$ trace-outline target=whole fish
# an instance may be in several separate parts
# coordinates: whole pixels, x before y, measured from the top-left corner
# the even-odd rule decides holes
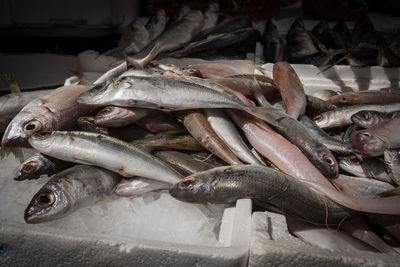
[[[264,32],[262,37],[264,58],[266,62],[277,62],[285,60],[286,57],[285,52],[286,54],[285,47],[285,40],[282,39],[279,35],[279,33],[276,26],[273,22],[272,19],[268,19],[265,26]]]
[[[381,104],[400,103],[400,93],[388,93],[388,92],[368,90],[369,91],[364,91],[352,92],[346,93],[331,97],[327,101],[337,106],[344,106],[359,105],[363,104],[367,105],[374,104]]]
[[[81,129],[84,131],[102,134],[106,135],[110,135],[107,129],[108,128],[100,127],[95,123],[95,118],[93,117],[84,116],[86,117],[82,117],[78,118],[77,123],[80,129]]]
[[[245,143],[237,130],[235,126],[231,121],[229,117],[221,110],[213,109],[205,109],[204,112],[211,127],[216,133],[224,142],[239,159],[246,163],[259,165],[262,164],[252,153]]]
[[[37,153],[25,160],[20,166],[17,172],[14,177],[14,180],[18,181],[34,179],[38,179],[41,175],[45,175],[50,176],[63,170],[72,167],[74,164],[54,158],[38,153]]]
[[[400,185],[400,149],[388,149],[384,151],[384,161],[388,172],[393,181],[396,185]]]
[[[287,214],[311,223],[324,225],[329,224],[338,224],[352,215],[349,211],[331,201],[321,197],[306,186],[300,182],[285,174],[266,167],[250,165],[231,166],[219,167],[192,175],[185,178],[170,188],[170,194],[174,197],[185,202],[204,203],[234,203],[237,199],[246,198],[252,198],[256,204],[279,213]]]
[[[132,177],[134,178],[123,179],[119,182],[115,189],[115,194],[119,196],[122,196],[127,197],[141,194],[145,194],[145,193],[164,189],[168,189],[171,185],[167,183],[160,182],[155,180],[141,177]]]
[[[76,210],[94,203],[104,198],[105,195],[111,195],[120,178],[118,174],[93,166],[79,165],[63,171],[53,176],[35,195],[26,209],[24,217],[26,223],[35,224],[55,220],[63,217]]]
[[[353,150],[350,144],[341,141],[332,137],[315,124],[315,122],[305,115],[300,117],[299,121],[310,130],[319,141],[321,143],[325,145],[329,150],[334,151],[338,153],[342,153],[347,154],[352,152]]]
[[[207,86],[195,83],[195,77],[189,77],[190,80],[182,81],[160,77],[125,77],[101,88],[95,88],[88,92],[81,95],[78,101],[82,103],[97,105],[108,105],[112,104],[120,106],[130,106],[161,109],[178,110],[201,108],[227,108],[243,110],[266,121],[292,142],[299,147],[326,176],[332,178],[337,176],[338,168],[337,162],[330,151],[316,140],[301,123],[280,111],[274,108],[256,107],[251,107],[244,104],[240,98],[236,94],[224,87],[217,84],[211,87],[211,82],[207,82]]]
[[[296,119],[305,113],[307,103],[305,94],[303,86],[299,78],[296,73],[290,65],[286,62],[276,62],[273,67],[273,78],[276,85],[282,97],[286,113],[290,116]]]
[[[10,119],[10,120],[16,116],[24,106],[35,99],[45,96],[52,92],[54,90],[36,90],[34,91],[30,91],[15,93],[11,93],[0,97],[0,118],[3,119]]]
[[[187,110],[179,112],[179,116],[182,116],[182,121],[186,128],[196,140],[212,153],[231,165],[241,164],[241,162],[234,154],[231,150],[224,142],[215,132],[212,128],[204,115],[200,111],[196,110]]]
[[[159,151],[153,154],[162,160],[167,163],[179,172],[186,176],[192,174],[210,169],[216,167],[215,165],[209,163],[196,160],[191,157],[188,154],[176,151]]]
[[[349,251],[361,251],[376,252],[377,250],[365,243],[351,236],[344,232],[336,230],[336,231],[329,229],[325,226],[316,226],[297,219],[291,216],[286,216],[286,220],[289,231],[299,238],[305,242],[317,247],[329,250],[335,252],[342,251],[340,250]]]
[[[104,135],[85,132],[81,132],[53,131],[55,132],[38,134],[31,137],[29,141],[32,146],[41,153],[67,161],[84,164],[94,165],[116,172],[125,177],[140,176],[149,178],[163,182],[174,183],[180,180],[180,175],[165,165],[162,161],[126,142]]]
[[[400,135],[398,134],[400,130],[400,116],[397,116],[389,120],[376,125],[368,129],[355,132],[351,135],[351,139],[352,147],[358,152],[372,156],[382,155],[385,149],[396,148],[400,147]]]
[[[339,160],[339,167],[347,172],[360,177],[366,177],[371,178],[388,183],[393,183],[391,178],[387,172],[385,164],[380,159],[374,158],[368,158],[360,159],[353,155],[343,158]]]
[[[168,18],[167,19],[166,14],[163,8],[158,8],[150,17],[148,21],[145,26],[149,34],[149,42],[150,42],[157,38],[164,30],[166,26]]]
[[[155,149],[173,149],[191,151],[205,151],[205,148],[201,145],[190,135],[178,135],[170,132],[164,132],[154,135],[146,137],[141,139],[137,139],[131,142],[130,143],[136,146],[141,147],[147,151],[151,151]]]
[[[226,19],[221,23],[211,28],[204,30],[203,30],[196,35],[193,39],[193,41],[197,41],[205,39],[212,35],[232,32],[240,29],[252,27],[252,19],[249,11],[246,7],[242,7],[239,14],[230,18]]]
[[[337,127],[344,126],[351,124],[351,117],[359,111],[368,110],[383,112],[388,113],[398,111],[400,111],[400,103],[395,103],[393,104],[371,105],[358,105],[340,108],[338,109],[322,113],[314,117],[313,119],[319,127],[324,129]]]
[[[147,109],[125,108],[113,106],[108,106],[98,112],[95,117],[95,122],[97,126],[104,127],[119,127],[129,125],[146,116],[151,112]]]
[[[209,36],[205,39],[189,43],[183,48],[167,54],[168,56],[175,57],[194,57],[198,54],[204,52],[208,52],[213,49],[235,48],[239,48],[244,51],[252,49],[260,38],[260,34],[258,30],[251,28],[244,28],[246,29],[241,29],[231,32],[212,35]]]
[[[157,38],[151,42],[145,47],[136,55],[134,57],[135,62],[141,66],[144,66],[155,58],[161,53],[179,48],[183,45],[187,43],[200,31],[203,26],[203,20],[204,18],[202,12],[197,10],[195,10],[187,13],[178,24],[174,25],[167,29]]]
[[[397,113],[385,113],[374,111],[365,110],[358,112],[351,117],[352,122],[364,128],[369,128],[384,121],[386,121],[392,118]]]
[[[88,114],[95,109],[91,106],[76,102],[77,97],[82,93],[87,91],[92,88],[90,86],[76,85],[72,86],[64,86],[52,91],[51,93],[31,101],[15,116],[9,124],[3,136],[2,142],[2,146],[22,146],[29,147],[28,138],[34,133],[58,130],[67,130],[71,128],[76,124],[76,120],[80,117]]]

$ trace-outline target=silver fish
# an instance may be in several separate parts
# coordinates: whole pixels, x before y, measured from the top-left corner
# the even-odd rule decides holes
[[[388,149],[384,151],[384,161],[386,165],[389,174],[393,181],[396,185],[400,185],[400,149]]]
[[[98,166],[116,172],[125,177],[140,176],[157,180],[168,183],[174,183],[180,180],[181,176],[155,157],[145,152],[138,149],[134,146],[118,139],[104,135],[85,132],[55,131],[51,133],[43,133],[32,136],[28,141],[35,149],[44,154],[67,161],[78,163]]]
[[[105,194],[110,196],[121,177],[117,174],[97,167],[83,165],[79,165],[63,171],[55,175],[35,194],[25,211],[24,219],[28,223],[35,224],[49,221],[61,218],[78,209],[93,204],[103,198]]]

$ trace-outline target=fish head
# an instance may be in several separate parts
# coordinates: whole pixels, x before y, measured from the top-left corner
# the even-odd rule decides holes
[[[45,153],[49,151],[52,147],[52,145],[58,141],[59,142],[57,139],[57,132],[41,132],[31,136],[28,140],[29,144],[34,148],[42,153]]]
[[[51,184],[47,184],[37,192],[32,199],[30,203],[26,209],[24,215],[24,219],[26,223],[34,224],[48,221],[63,217],[66,212],[70,207],[66,193],[59,187],[55,185]]]
[[[366,130],[361,130],[363,131],[357,131],[351,134],[351,143],[353,148],[359,152],[372,156],[377,156],[383,154],[384,150],[386,149],[387,145],[384,141],[377,136],[374,136],[370,131]]]
[[[34,113],[35,109],[31,109],[32,112],[27,113],[21,112],[16,116],[12,120],[7,127],[2,140],[1,145],[5,147],[7,146],[30,147],[28,142],[28,138],[34,134],[44,131],[48,131],[54,128],[54,116],[51,116],[51,112],[47,110],[43,112],[43,108]]]
[[[100,126],[107,127],[111,126],[110,124],[109,126],[109,122],[113,122],[124,118],[130,113],[126,109],[114,106],[107,106],[101,110],[97,113],[95,119],[95,123]]]
[[[351,120],[355,123],[365,128],[368,128],[379,122],[379,116],[376,112],[372,111],[370,111],[364,110],[366,111],[361,111],[351,116]]]
[[[14,180],[20,181],[28,179],[34,179],[40,176],[43,165],[44,165],[40,156],[34,156],[32,157],[31,157],[26,161],[22,163],[14,178]]]
[[[316,163],[319,166],[315,166],[321,171],[322,174],[328,178],[336,178],[338,175],[339,170],[339,166],[335,158],[330,151],[325,148],[325,147],[321,145],[317,145],[319,146],[314,147],[314,153],[316,153],[318,159],[320,159],[318,164]]]
[[[362,168],[360,167],[362,161],[360,158],[355,155],[350,155],[350,156],[342,158],[339,160],[339,164],[340,168],[346,171],[357,171]]]
[[[171,186],[169,190],[170,195],[177,199],[185,202],[196,203],[203,203],[208,201],[211,197],[213,189],[212,186],[215,183],[210,183],[198,176],[190,176],[185,178],[179,182]]]
[[[330,126],[331,121],[329,116],[326,114],[322,113],[314,117],[313,120],[319,127],[324,128],[328,127],[329,124]]]

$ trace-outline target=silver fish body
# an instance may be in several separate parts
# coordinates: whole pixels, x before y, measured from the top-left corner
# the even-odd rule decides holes
[[[396,185],[400,185],[400,149],[388,149],[384,151],[384,161],[387,168],[389,174],[393,181]]]
[[[79,165],[63,171],[53,176],[35,195],[26,209],[24,217],[25,221],[32,224],[45,222],[61,218],[78,209],[93,204],[103,198],[105,194],[110,196],[121,177],[117,174],[94,166]]]
[[[115,172],[125,177],[140,176],[157,180],[168,183],[174,183],[180,180],[180,175],[170,168],[157,158],[145,152],[126,142],[105,135],[83,132],[54,131],[54,132],[45,134],[32,136],[29,140],[30,144],[37,150],[47,155],[71,162],[98,166]]]

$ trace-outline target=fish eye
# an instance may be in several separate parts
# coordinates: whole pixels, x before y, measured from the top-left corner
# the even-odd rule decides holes
[[[112,110],[112,108],[111,107],[107,107],[103,109],[98,112],[98,114],[102,114],[111,112]]]
[[[45,132],[36,133],[35,136],[36,137],[39,139],[44,139],[50,135],[52,133],[48,132],[47,132],[43,131]]]
[[[32,134],[37,132],[41,129],[42,125],[41,122],[35,119],[34,119],[32,120],[31,120],[24,125],[23,130],[25,133]]]
[[[364,113],[361,114],[361,115],[365,120],[369,120],[370,118],[369,114],[366,112]]]
[[[21,171],[22,173],[27,174],[33,172],[35,169],[36,171],[37,163],[33,161],[26,163],[23,167]]]
[[[321,114],[316,116],[313,118],[313,121],[318,122],[322,121],[323,117]]]
[[[363,132],[360,134],[364,137],[368,138],[372,138],[372,135],[368,132]]]
[[[346,159],[351,163],[357,165],[361,164],[360,163],[360,160],[354,155],[350,156]]]
[[[195,178],[191,177],[183,179],[180,183],[179,181],[180,188],[181,187],[185,188],[191,185],[195,182]]]
[[[346,97],[342,97],[341,99],[340,97],[340,103],[347,103],[347,98]]]
[[[336,163],[335,162],[331,157],[328,156],[325,156],[324,159],[324,161],[328,163],[328,165],[332,166]]]
[[[41,207],[48,207],[54,204],[55,200],[55,197],[53,192],[49,190],[46,189],[37,193],[37,194],[35,197],[35,203]]]
[[[104,85],[104,83],[97,85],[92,88],[91,90],[95,91],[99,91],[99,90],[103,89]]]

